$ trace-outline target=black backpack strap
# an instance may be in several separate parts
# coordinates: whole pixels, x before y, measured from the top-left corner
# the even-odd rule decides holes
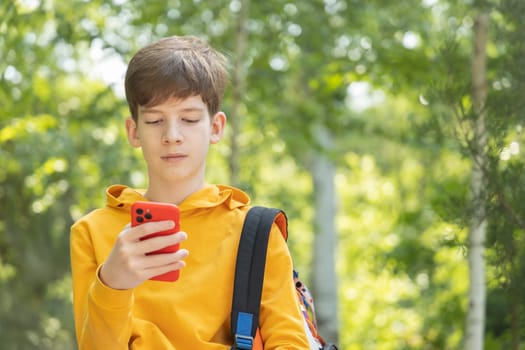
[[[231,330],[234,342],[232,349],[252,349],[254,339],[259,323],[259,313],[269,235],[273,223],[276,217],[282,211],[278,209],[262,207],[252,207],[247,214],[243,226],[237,256],[232,304],[231,323]]]

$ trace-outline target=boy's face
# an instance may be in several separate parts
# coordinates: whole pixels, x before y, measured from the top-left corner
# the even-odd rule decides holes
[[[210,117],[207,107],[200,96],[191,96],[185,99],[171,98],[162,103],[152,107],[139,106],[137,122],[130,118],[126,119],[126,126],[129,142],[134,147],[141,147],[148,169],[150,185],[155,181],[162,183],[204,183],[205,166],[209,145],[218,142],[221,138],[226,120],[224,113],[220,112]]]

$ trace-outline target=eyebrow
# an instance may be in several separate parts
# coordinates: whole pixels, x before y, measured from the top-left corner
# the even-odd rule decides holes
[[[154,107],[150,108],[144,107],[139,107],[141,113],[163,114],[163,111]],[[201,112],[205,110],[204,108],[198,107],[184,107],[176,110],[179,112]]]

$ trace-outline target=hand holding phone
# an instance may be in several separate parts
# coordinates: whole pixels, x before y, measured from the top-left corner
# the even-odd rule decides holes
[[[134,227],[149,222],[169,220],[174,222],[175,226],[171,229],[150,234],[141,238],[141,241],[162,235],[167,235],[176,233],[180,231],[180,212],[178,207],[174,204],[154,202],[138,201],[132,205],[131,212],[131,226]],[[174,270],[151,278],[151,280],[175,282],[179,277],[179,270]],[[179,244],[175,244],[146,254],[146,255],[170,253],[176,252],[180,246]]]

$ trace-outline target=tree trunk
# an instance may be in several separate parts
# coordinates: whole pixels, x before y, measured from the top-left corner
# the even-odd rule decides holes
[[[476,17],[474,29],[474,48],[472,66],[472,100],[475,114],[473,148],[473,166],[471,182],[472,198],[472,215],[469,236],[469,253],[468,257],[470,270],[469,275],[469,305],[466,323],[465,350],[482,350],[484,343],[485,311],[486,294],[484,249],[487,223],[486,218],[486,204],[484,167],[485,163],[485,151],[487,143],[486,122],[486,112],[485,105],[487,92],[486,73],[486,47],[488,32],[488,15],[483,13]]]
[[[238,140],[241,133],[241,117],[243,105],[243,95],[245,91],[246,81],[246,68],[245,59],[246,53],[247,31],[246,20],[247,22],[249,4],[250,0],[241,0],[241,6],[237,17],[235,39],[235,46],[234,69],[232,73],[232,107],[229,116],[229,122],[231,130],[231,153],[229,158],[230,184],[236,186],[240,186],[239,173],[239,164],[240,160]]]
[[[329,342],[338,343],[338,325],[337,304],[338,298],[335,267],[335,253],[336,239],[335,218],[336,214],[335,175],[335,165],[325,152],[320,152],[314,152],[310,170],[313,178],[315,211],[314,222],[315,232],[314,239],[312,269],[312,290],[315,300],[316,312],[320,334]],[[332,141],[329,131],[320,125],[316,127],[317,132],[316,141],[326,150],[330,150]]]

